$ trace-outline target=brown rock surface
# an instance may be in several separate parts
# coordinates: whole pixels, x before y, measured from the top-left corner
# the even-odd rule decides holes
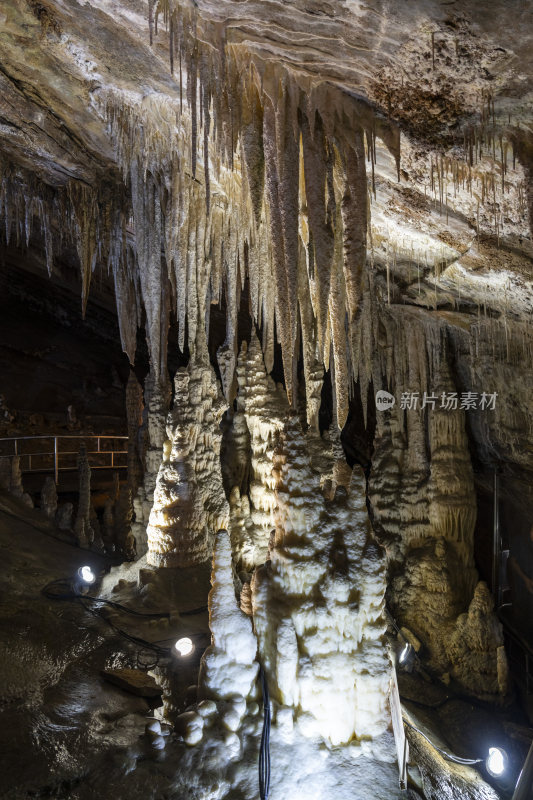
[[[106,680],[135,695],[148,698],[156,698],[161,696],[162,691],[154,679],[141,670],[122,668],[124,669],[106,669],[101,671],[102,677]]]

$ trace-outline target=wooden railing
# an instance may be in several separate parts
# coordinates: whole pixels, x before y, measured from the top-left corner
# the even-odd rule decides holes
[[[59,473],[65,471],[76,471],[77,461],[81,444],[85,444],[89,463],[92,469],[118,469],[127,467],[127,445],[128,437],[111,435],[92,435],[72,434],[70,435],[43,435],[0,438],[0,458],[20,457],[20,465],[22,473],[53,472],[56,484],[59,482]]]

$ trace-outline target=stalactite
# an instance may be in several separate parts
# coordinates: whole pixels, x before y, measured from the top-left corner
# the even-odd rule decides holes
[[[363,137],[361,129],[355,131],[354,148],[348,149],[345,158],[345,182],[341,206],[343,226],[344,272],[348,310],[352,322],[359,308],[362,292],[362,276],[366,261],[367,201],[367,183],[365,167]]]
[[[317,287],[317,300],[315,312],[317,318],[318,342],[319,351],[323,353],[328,310],[328,301],[330,286],[330,275],[334,246],[334,232],[326,213],[325,189],[326,185],[326,162],[327,156],[322,121],[316,111],[316,118],[312,120],[313,130],[306,114],[300,114],[300,121],[302,134],[305,187],[309,225],[310,274]]]
[[[292,397],[292,357],[288,355],[292,351],[291,330],[291,309],[285,264],[285,252],[281,208],[279,168],[276,141],[277,130],[275,109],[272,101],[267,99],[264,109],[263,137],[265,156],[265,172],[266,194],[269,205],[269,211],[270,233],[275,280],[276,300],[276,321],[278,333],[284,355],[284,370],[286,386],[290,397]]]
[[[250,190],[256,225],[259,226],[261,218],[261,210],[263,199],[265,172],[263,140],[263,109],[258,91],[253,82],[248,88],[248,94],[243,105],[243,116],[241,137],[247,178]]]

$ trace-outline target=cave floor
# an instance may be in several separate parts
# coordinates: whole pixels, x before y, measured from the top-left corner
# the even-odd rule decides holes
[[[2,567],[0,606],[0,701],[1,705],[0,746],[2,765],[2,797],[8,798],[69,796],[73,787],[112,750],[135,742],[144,727],[144,717],[149,709],[146,700],[115,689],[100,678],[99,671],[107,665],[121,665],[125,660],[123,643],[107,633],[106,626],[75,603],[49,600],[40,591],[51,580],[73,575],[83,562],[97,569],[106,562],[94,554],[87,555],[77,548],[44,533],[25,520],[0,510],[0,544]]]
[[[152,570],[139,562],[110,568],[109,561],[52,536],[38,521],[38,512],[21,508],[15,516],[13,502],[0,504],[0,546],[2,568],[0,606],[0,767],[2,776],[0,797],[10,800],[29,798],[62,798],[70,800],[117,799],[249,800],[258,796],[257,763],[261,716],[246,716],[241,737],[242,749],[237,753],[229,751],[225,732],[215,726],[201,747],[187,747],[173,734],[164,750],[154,751],[143,734],[147,716],[163,717],[163,707],[151,709],[147,700],[127,693],[102,680],[99,671],[106,667],[149,667],[137,661],[151,657],[119,636],[75,601],[54,601],[42,595],[42,588],[51,581],[73,575],[83,562],[106,572],[97,593],[143,611],[170,611],[170,619],[135,622],[114,610],[105,615],[126,631],[148,640],[171,644],[177,635],[190,635],[197,645],[194,657],[178,667],[168,660],[153,671],[163,689],[164,712],[171,721],[192,701],[189,685],[195,683],[202,650],[209,643],[207,611],[180,617],[177,611],[200,610],[209,585],[209,564],[188,570]],[[387,800],[421,797],[415,789],[400,792],[393,737],[387,733],[371,750],[331,747],[274,726],[271,739],[272,777],[270,800],[331,800]],[[446,775],[436,778],[440,765],[418,740],[413,748],[421,762],[426,797],[496,798],[497,794],[482,780]],[[438,723],[457,751],[470,752],[468,742],[482,726],[504,724],[460,700],[440,706]],[[434,714],[406,700],[409,712],[425,730],[435,731]],[[420,691],[403,683],[405,694],[420,699]],[[452,783],[457,779],[463,787],[459,796]],[[446,778],[449,782],[449,794],[441,794]]]
[[[72,577],[82,564],[90,564],[94,570],[109,569],[109,560],[92,553],[88,553],[68,543],[64,534],[51,535],[50,526],[36,511],[20,506],[16,516],[17,502],[7,497],[0,505],[1,594],[0,605],[0,797],[10,800],[33,797],[83,798],[93,796],[95,783],[114,770],[123,775],[146,755],[147,746],[143,735],[147,716],[154,713],[147,701],[113,686],[100,677],[100,670],[110,667],[137,667],[154,658],[114,633],[102,619],[97,619],[74,600],[60,601],[48,599],[41,591],[50,581]],[[182,687],[195,680],[199,655],[179,677],[177,684]],[[130,631],[149,640],[165,638],[160,629],[154,630],[143,621],[140,629]],[[197,636],[207,628],[207,613],[192,622]],[[108,792],[100,785],[99,797],[126,797],[115,788]],[[205,601],[205,586],[209,571],[204,569],[201,591]],[[132,626],[121,615],[119,625],[128,631]]]

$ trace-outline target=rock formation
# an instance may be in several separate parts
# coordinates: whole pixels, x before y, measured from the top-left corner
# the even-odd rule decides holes
[[[138,556],[142,556],[148,550],[147,535],[146,530],[153,503],[157,476],[161,460],[161,454],[165,438],[165,424],[168,407],[168,388],[157,382],[151,372],[146,380],[145,392],[144,429],[137,434],[141,437],[144,432],[144,478],[133,500],[135,521],[132,527],[132,532],[136,541],[136,551]]]
[[[42,512],[49,518],[54,518],[57,510],[58,500],[56,486],[54,479],[50,476],[46,478],[41,491],[41,500],[40,504]]]
[[[90,485],[91,475],[91,469],[87,458],[86,445],[81,443],[78,460],[79,490],[78,508],[73,528],[77,540],[80,547],[89,548],[94,541],[95,535],[91,522],[91,489]]]
[[[354,470],[348,492],[342,487],[337,488],[334,498],[327,503],[319,490],[319,478],[311,468],[298,418],[291,415],[285,423],[275,458],[276,495],[278,503],[275,540],[267,566],[256,570],[252,582],[252,607],[260,654],[270,679],[272,695],[283,705],[292,708],[304,735],[322,737],[336,745],[358,738],[379,736],[388,726],[389,659],[384,644],[385,624],[384,620],[385,564],[380,549],[372,539],[365,502],[365,483],[360,472]]]
[[[232,570],[233,564],[231,546],[227,531],[218,531],[216,538],[213,560],[212,587],[209,596],[210,625],[212,636],[212,644],[203,655],[200,676],[200,692],[204,697],[218,700],[239,697],[246,699],[250,694],[257,676],[259,666],[255,659],[257,648],[257,641],[252,630],[251,619],[240,610],[235,595]]]
[[[219,456],[221,443],[220,421],[225,408],[211,365],[205,365],[199,360],[191,360],[189,367],[179,369],[175,377],[175,393],[173,409],[169,416],[167,427],[167,439],[154,493],[154,502],[147,529],[148,543],[148,563],[154,566],[186,566],[208,560],[212,554],[215,531],[228,527],[228,507],[223,488]]]

